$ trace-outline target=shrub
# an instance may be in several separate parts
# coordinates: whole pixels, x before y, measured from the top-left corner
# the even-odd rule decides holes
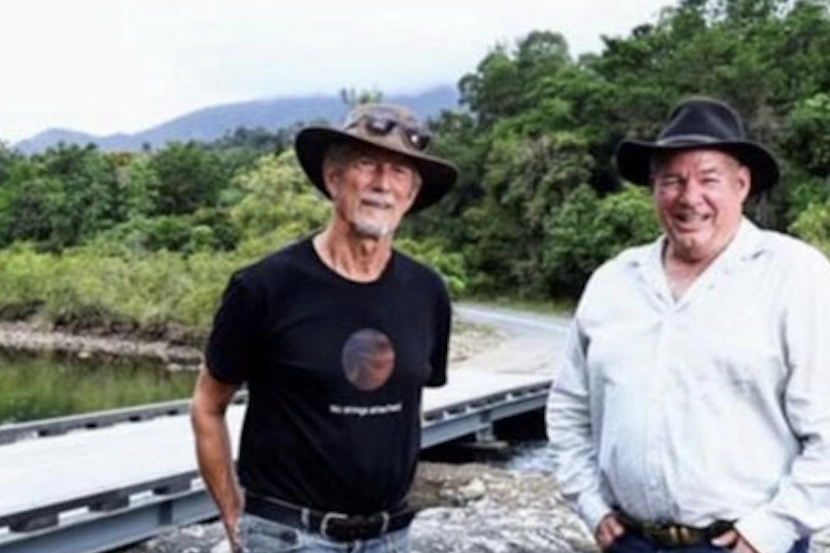
[[[644,188],[626,186],[621,192],[601,198],[588,186],[581,186],[570,194],[563,205],[549,222],[543,257],[543,266],[550,291],[555,296],[575,295],[579,293],[593,271],[602,263],[626,248],[653,240],[659,233],[660,229],[651,200]]]

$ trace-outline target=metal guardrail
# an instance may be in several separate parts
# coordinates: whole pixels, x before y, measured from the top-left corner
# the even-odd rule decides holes
[[[478,398],[472,401],[463,402],[426,412],[424,416],[421,445],[425,449],[488,429],[494,422],[544,408],[550,383],[519,387],[507,391]]]
[[[102,553],[149,538],[176,527],[202,521],[216,516],[216,508],[194,472],[169,478],[162,482],[146,483],[151,489],[142,493],[126,494],[119,489],[108,498],[100,494],[26,513],[17,514],[0,523],[10,525],[6,536],[0,535],[0,551],[8,553]],[[84,509],[76,506],[85,500],[93,502]],[[152,490],[153,486],[159,484],[163,487]]]
[[[148,405],[100,411],[86,414],[68,416],[14,424],[0,425],[0,445],[10,444],[23,439],[28,439],[54,436],[82,430],[92,430],[112,426],[116,424],[146,421],[157,417],[182,415],[189,412],[190,400],[176,400]],[[233,404],[240,404],[247,401],[247,391],[239,391],[233,399]]]
[[[196,471],[193,471],[126,487],[102,492],[23,512],[0,516],[0,553],[101,553],[146,539],[178,526],[194,523],[216,517],[216,509]],[[425,412],[422,432],[422,450],[490,428],[494,422],[544,408],[549,383],[526,386]],[[145,419],[172,414],[183,403],[186,412],[188,402],[172,402],[143,408],[121,410],[43,422],[40,426],[34,423],[28,434],[47,435],[81,428],[96,428],[117,422]],[[130,412],[136,417],[142,415],[144,419],[122,418]],[[245,396],[235,398],[235,401],[245,401]]]

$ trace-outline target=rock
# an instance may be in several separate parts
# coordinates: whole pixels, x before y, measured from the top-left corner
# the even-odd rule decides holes
[[[232,553],[231,549],[230,544],[225,538],[224,540],[217,544],[217,545],[210,549],[210,553]]]
[[[144,359],[166,362],[172,360],[183,369],[196,369],[201,362],[202,356],[200,349],[190,346],[182,346],[169,341],[148,341],[131,334],[100,335],[94,332],[79,334],[53,330],[45,330],[35,323],[19,322],[0,322],[0,349],[33,353],[56,352],[74,355],[81,359],[92,359],[121,358]]]
[[[462,487],[459,491],[460,496],[467,501],[475,501],[485,496],[487,489],[481,479],[475,478],[466,485]]]
[[[411,526],[412,553],[599,553],[590,532],[581,520],[569,509],[550,475],[539,472],[510,471],[476,464],[454,465],[438,463],[421,463],[412,492],[412,503],[423,508]],[[120,553],[230,553],[221,523],[216,522],[192,526],[158,537],[126,550]],[[830,535],[822,534],[812,540],[811,553],[830,553]]]
[[[114,323],[103,328],[91,327],[84,325],[55,325],[41,320],[19,320],[10,322],[0,320],[0,349],[37,354],[51,352],[74,355],[81,359],[99,359],[118,358],[156,361],[162,363],[171,370],[198,370],[203,360],[201,348],[196,345],[205,342],[195,338],[195,331],[169,324],[141,329],[134,325]],[[455,363],[483,350],[497,346],[504,338],[501,332],[489,326],[458,321],[451,336],[450,362]]]
[[[206,534],[206,527],[199,525],[194,525],[184,528],[182,531],[182,533],[190,537],[197,538],[203,538]]]

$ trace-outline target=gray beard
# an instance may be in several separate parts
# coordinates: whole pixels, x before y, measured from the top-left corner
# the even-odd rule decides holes
[[[353,229],[358,236],[365,239],[369,239],[380,240],[393,234],[394,230],[391,226],[361,221],[355,221],[353,224]]]

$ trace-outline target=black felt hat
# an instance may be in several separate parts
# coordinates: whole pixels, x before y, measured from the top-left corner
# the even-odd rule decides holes
[[[649,185],[652,155],[659,153],[693,149],[715,149],[731,155],[750,169],[753,193],[768,189],[778,181],[780,173],[775,156],[764,146],[747,139],[741,118],[734,109],[722,102],[709,98],[696,97],[685,101],[675,108],[656,142],[625,139],[618,146],[615,157],[619,174],[628,181],[641,185]]]
[[[425,208],[439,200],[457,180],[458,172],[455,166],[448,161],[425,153],[430,137],[414,113],[405,107],[391,104],[362,104],[352,109],[341,128],[315,126],[302,129],[296,137],[295,146],[299,161],[308,177],[324,195],[329,196],[325,185],[322,166],[326,152],[331,145],[345,141],[355,141],[404,155],[414,162],[422,178],[422,185],[410,211],[414,212]]]

